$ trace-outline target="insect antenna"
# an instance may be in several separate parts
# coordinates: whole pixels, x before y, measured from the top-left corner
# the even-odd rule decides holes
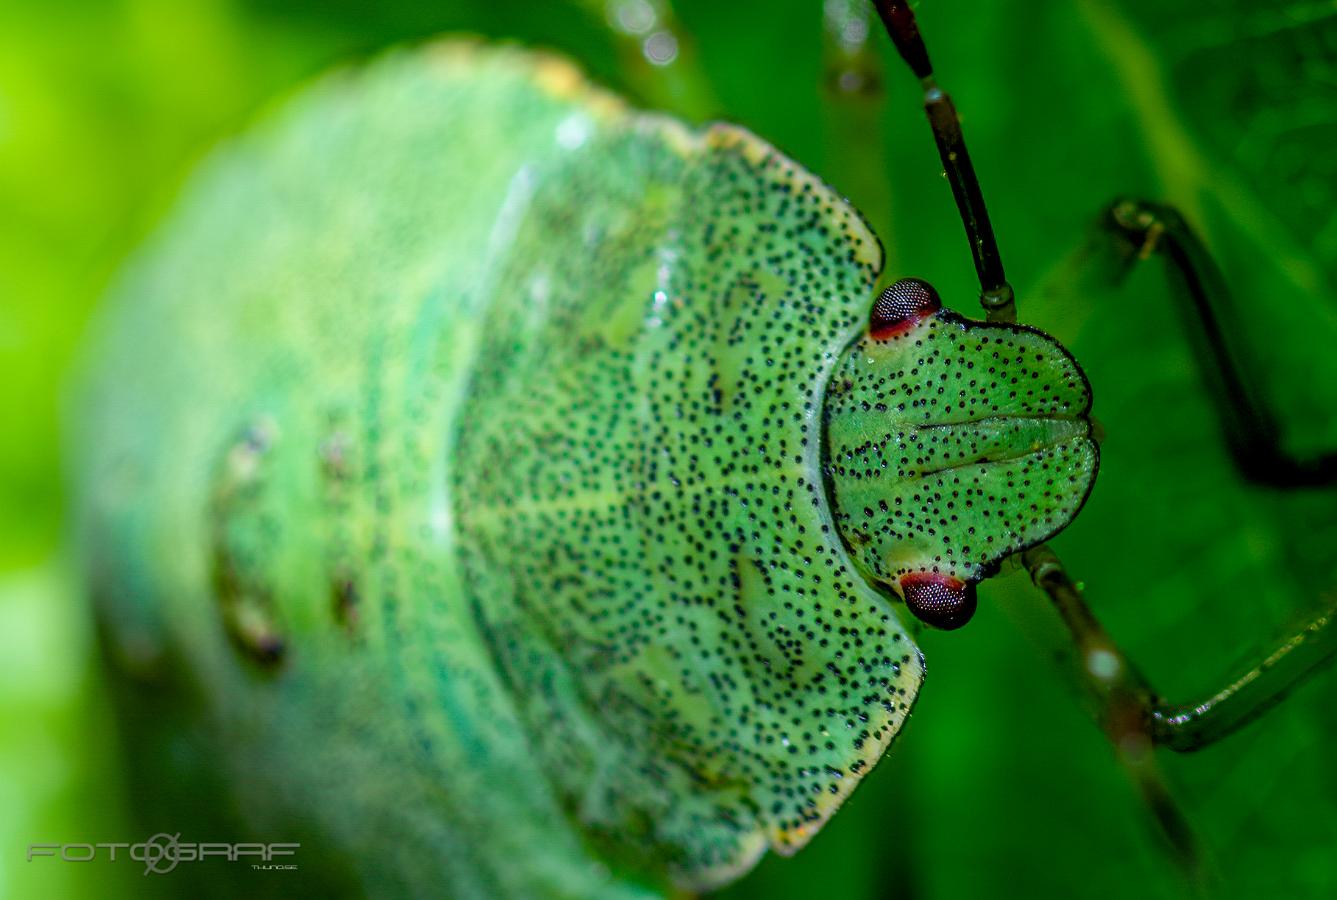
[[[925,44],[920,34],[915,17],[908,4],[894,0],[875,0],[875,6],[899,53],[920,81],[924,91],[924,105],[947,177],[952,189],[970,245],[981,288],[981,303],[990,322],[1016,322],[1016,313],[1013,289],[1006,279],[1000,253],[977,176],[967,150],[958,115],[949,95],[937,84]]]

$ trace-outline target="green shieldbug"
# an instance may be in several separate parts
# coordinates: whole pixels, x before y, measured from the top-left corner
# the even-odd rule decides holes
[[[341,890],[395,894],[619,896],[723,885],[766,851],[796,852],[834,812],[902,728],[924,678],[915,621],[955,628],[970,618],[976,582],[1018,557],[1063,610],[1077,637],[1104,724],[1147,786],[1155,779],[1132,737],[1187,745],[1233,727],[1331,651],[1326,618],[1269,669],[1275,682],[1250,677],[1196,713],[1161,706],[1091,619],[1057,559],[1041,544],[1075,517],[1097,475],[1090,388],[1076,361],[1051,337],[1011,322],[1011,298],[951,105],[936,86],[907,7],[879,6],[918,77],[973,243],[989,322],[949,314],[928,284],[905,277],[877,295],[883,252],[871,229],[837,193],[748,131],[721,124],[696,132],[666,117],[633,112],[552,57],[457,42],[390,55],[359,73],[328,78],[211,162],[117,292],[93,366],[77,465],[85,561],[110,657],[129,677],[120,701],[142,754],[137,790],[155,823],[186,807],[250,834],[280,833],[345,866],[319,872]],[[1192,236],[1140,206],[1120,207],[1119,233],[1146,247],[1150,230],[1191,248]]]

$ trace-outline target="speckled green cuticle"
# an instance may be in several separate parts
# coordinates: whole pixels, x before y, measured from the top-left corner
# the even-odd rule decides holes
[[[667,118],[630,112],[558,60],[519,51],[453,43],[390,55],[360,71],[326,78],[211,159],[114,293],[86,381],[75,469],[82,553],[110,656],[126,674],[123,704],[155,802],[206,779],[243,832],[296,824],[350,867],[352,881],[390,895],[627,897],[720,885],[746,871],[767,848],[792,854],[822,826],[900,731],[923,679],[923,664],[891,585],[897,572],[935,567],[974,580],[1011,549],[1055,531],[1077,510],[1095,470],[1095,452],[1083,425],[1090,394],[1070,358],[1045,336],[934,316],[892,342],[863,338],[883,254],[874,234],[839,195],[747,131],[723,124],[694,132]],[[965,358],[995,379],[964,388],[960,417],[935,387]],[[998,501],[954,503],[955,477]],[[1010,378],[1035,379],[1040,395],[1010,393]]]
[[[1004,557],[1051,537],[1071,521],[1090,492],[1098,466],[1098,449],[1091,436],[1089,384],[1070,354],[1052,338],[1028,327],[971,321],[941,310],[898,335],[882,339],[867,334],[851,345],[838,363],[825,399],[826,474],[836,521],[860,573],[889,592],[900,593],[898,579],[910,573],[933,573],[970,583],[992,574]]]

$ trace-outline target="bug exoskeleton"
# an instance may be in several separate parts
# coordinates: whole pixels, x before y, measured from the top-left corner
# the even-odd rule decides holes
[[[1007,554],[1056,532],[1073,517],[1096,474],[1085,377],[1057,342],[1028,328],[971,322],[945,309],[927,282],[904,278],[869,306],[885,257],[867,222],[835,191],[755,135],[726,124],[695,130],[663,116],[636,114],[551,57],[459,44],[391,56],[355,76],[321,82],[275,122],[219,155],[187,192],[164,237],[127,276],[107,325],[81,447],[83,537],[117,586],[100,606],[110,631],[125,630],[141,605],[197,705],[186,709],[167,694],[136,696],[135,720],[163,723],[135,758],[174,764],[175,734],[191,734],[244,823],[303,822],[372,880],[393,871],[405,894],[638,896],[638,877],[703,890],[740,876],[768,849],[793,854],[822,827],[903,727],[924,677],[915,620],[952,628],[970,618],[976,584]],[[236,437],[246,410],[273,410],[275,426]],[[154,769],[155,791],[181,783]]]

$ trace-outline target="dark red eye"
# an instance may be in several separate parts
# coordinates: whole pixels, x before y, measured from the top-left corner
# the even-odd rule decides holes
[[[974,583],[943,575],[931,573],[910,573],[901,577],[899,582],[908,608],[919,619],[930,626],[945,630],[952,630],[962,627],[973,617],[977,607],[977,591]]]
[[[870,335],[876,339],[888,339],[907,332],[919,321],[941,309],[941,300],[935,289],[926,281],[916,278],[902,278],[884,290],[875,303],[870,316]]]

